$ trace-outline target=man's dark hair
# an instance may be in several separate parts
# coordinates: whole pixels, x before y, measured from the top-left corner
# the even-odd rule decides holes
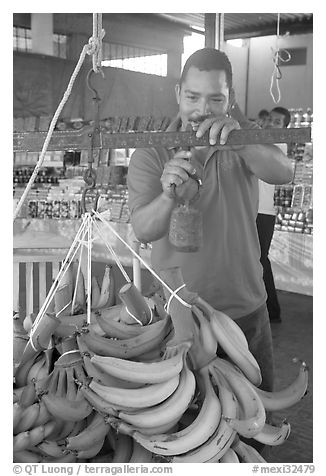
[[[212,48],[206,47],[195,52],[188,58],[185,64],[179,81],[180,87],[185,80],[185,79],[189,69],[192,65],[201,71],[223,70],[226,74],[226,79],[229,90],[232,86],[232,67],[230,62],[226,54],[219,50]]]
[[[263,119],[269,116],[269,114],[268,110],[264,109],[263,108],[260,112],[259,110],[258,117],[259,119]]]
[[[274,107],[271,112],[273,112],[273,111],[284,116],[284,120],[283,123],[284,127],[287,127],[290,122],[291,118],[291,115],[287,108],[281,107]]]

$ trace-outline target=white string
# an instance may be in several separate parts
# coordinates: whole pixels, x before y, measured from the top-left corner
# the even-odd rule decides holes
[[[77,248],[74,250],[79,237],[82,233],[86,225],[84,218],[83,222],[80,227],[73,242],[59,271],[54,281],[44,302],[32,326],[30,336],[32,337],[34,331],[37,325],[45,313],[48,308],[48,306],[52,299],[63,277],[69,266],[80,246],[80,244],[78,244]],[[68,261],[70,263],[67,265]]]
[[[114,234],[131,252],[143,265],[147,269],[151,272],[151,273],[178,301],[186,307],[190,308],[193,307],[174,292],[161,278],[141,257],[138,253],[136,253],[133,249],[116,231],[97,211],[94,211],[95,216],[106,226],[111,230]]]
[[[113,248],[107,241],[100,230],[98,223],[94,220],[95,226],[96,224],[97,231],[105,245],[114,258],[116,262],[118,267],[123,275],[127,282],[131,282],[131,280],[123,267],[119,258],[115,252]]]
[[[73,302],[70,300],[57,314],[56,312],[56,317],[59,317],[62,312]]]
[[[60,358],[66,355],[74,353],[79,353],[80,355],[80,350],[76,349],[77,350],[71,350],[67,351],[62,354],[61,354]]]
[[[143,326],[143,324],[135,315],[131,313],[127,307],[126,305],[125,308],[125,309],[129,316],[131,317],[137,322],[141,325]],[[147,325],[151,324],[153,316],[153,312],[151,307],[149,305],[150,313],[150,317],[149,322],[145,325]]]
[[[169,310],[172,299],[177,297],[177,293],[187,285],[183,284],[182,285],[173,291],[170,296],[167,303],[166,304],[166,311],[169,315]],[[188,305],[188,307],[193,307],[190,305]]]
[[[278,13],[277,24],[276,47],[276,49],[271,48],[273,53],[273,61],[274,65],[272,74],[271,78],[270,89],[270,93],[274,103],[279,103],[281,99],[281,93],[279,85],[279,81],[282,77],[279,65],[279,61],[286,62],[290,61],[291,57],[290,53],[287,50],[283,49],[283,51],[288,57],[282,57],[282,52],[279,48],[278,45],[280,34],[279,36],[280,17],[280,13]],[[276,91],[277,89],[278,97],[276,100],[273,92],[274,80],[275,78]]]
[[[87,284],[87,323],[90,324],[91,314],[91,286],[92,282],[91,277],[92,277],[91,272],[92,264],[91,257],[92,235],[92,221],[91,216],[92,215],[88,214],[88,245],[87,252],[88,250],[87,263],[87,277],[88,275]]]

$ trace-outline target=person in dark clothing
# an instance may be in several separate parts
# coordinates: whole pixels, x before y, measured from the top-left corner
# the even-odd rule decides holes
[[[261,251],[261,255],[260,260],[263,267],[263,278],[267,294],[267,300],[266,302],[268,310],[269,318],[271,322],[281,322],[281,311],[275,287],[274,279],[271,264],[269,258],[269,252],[274,232],[275,218],[274,196],[275,186],[259,180],[259,207],[256,221]],[[290,113],[286,108],[280,107],[276,107],[269,113],[269,119],[265,127],[268,128],[280,128],[287,127],[290,121]],[[287,154],[287,144],[278,144],[284,154]]]

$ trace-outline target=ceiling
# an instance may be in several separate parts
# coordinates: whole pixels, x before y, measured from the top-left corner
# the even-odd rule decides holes
[[[224,38],[229,39],[262,36],[275,35],[277,31],[277,27],[278,13],[224,13]],[[291,34],[297,34],[312,33],[313,29],[313,13],[281,13],[280,18],[279,33],[283,35],[288,32]],[[205,13],[159,13],[154,15],[165,19],[179,25],[187,30],[192,31],[204,32],[205,28]]]

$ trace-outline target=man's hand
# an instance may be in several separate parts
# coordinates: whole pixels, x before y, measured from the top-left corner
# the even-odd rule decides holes
[[[241,129],[240,125],[236,120],[231,117],[225,116],[214,116],[206,119],[200,124],[196,133],[196,137],[200,138],[204,135],[206,131],[209,131],[209,139],[210,145],[224,145],[227,141],[229,133],[233,130],[237,130]],[[229,146],[226,147],[235,150],[240,150],[243,146]],[[220,138],[218,142],[219,133],[220,134]]]
[[[181,198],[185,200],[191,200],[197,194],[199,185],[197,181],[190,177],[196,173],[195,169],[189,161],[192,155],[191,151],[180,150],[175,154],[174,158],[169,161],[165,164],[164,170],[160,180],[161,181],[164,194],[171,198]]]

